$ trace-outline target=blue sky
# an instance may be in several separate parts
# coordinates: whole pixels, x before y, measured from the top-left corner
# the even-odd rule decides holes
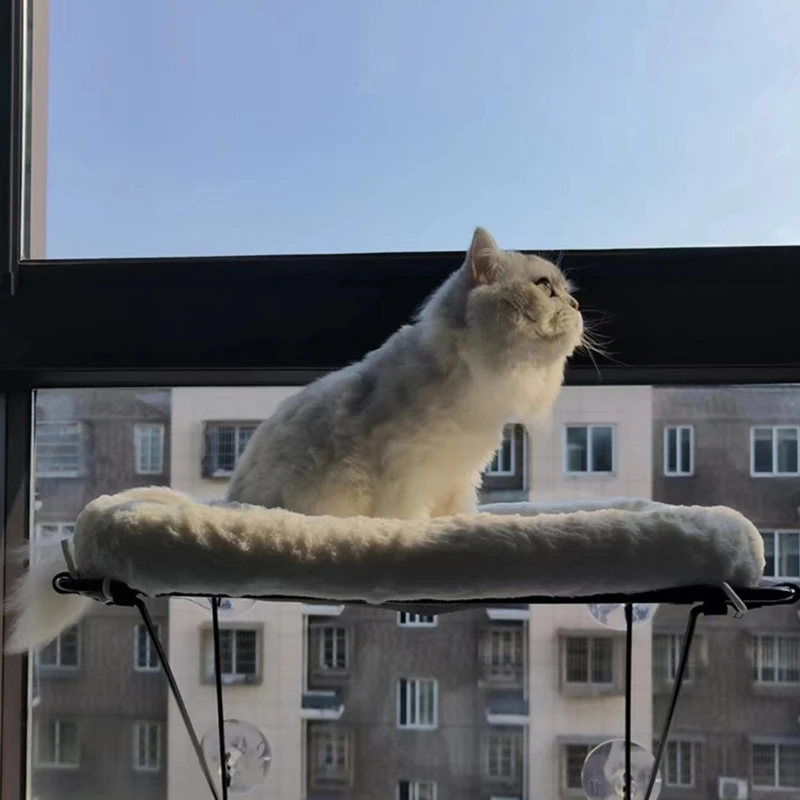
[[[52,258],[464,249],[476,223],[489,227],[502,247],[547,249],[606,247],[800,243],[800,4],[795,0],[158,0],[50,2],[47,253]]]

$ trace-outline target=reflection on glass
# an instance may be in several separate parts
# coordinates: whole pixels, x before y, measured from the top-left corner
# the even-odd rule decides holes
[[[489,608],[435,615],[333,604],[245,603],[221,610],[222,660],[226,716],[252,724],[268,741],[271,766],[250,796],[273,800],[405,798],[490,797],[554,800],[581,790],[584,760],[599,743],[623,735],[624,634],[591,618],[585,606]],[[510,493],[505,478],[484,481],[480,500],[566,500],[577,497],[649,497],[671,503],[735,506],[763,531],[768,577],[797,580],[800,576],[800,532],[795,481],[782,479],[792,438],[787,433],[800,417],[799,386],[745,388],[567,387],[562,393],[549,426],[513,432],[515,487]],[[164,676],[136,613],[102,605],[31,659],[31,796],[59,800],[101,796],[135,800],[196,800],[208,791],[179,718],[168,701]],[[37,394],[34,537],[68,536],[82,506],[97,495],[162,481],[201,499],[218,499],[253,427],[295,389],[250,387],[233,389],[52,390]],[[786,694],[800,686],[800,651],[795,608],[748,613],[746,623],[718,617],[698,630],[662,773],[666,790],[702,792],[722,779],[735,788],[750,775],[755,786],[800,790],[793,721],[785,713]],[[150,600],[151,610],[200,734],[211,730],[215,716],[210,614],[207,600]],[[646,743],[659,733],[678,666],[686,609],[644,606],[647,616],[634,630],[634,739]],[[500,467],[508,457],[507,446],[493,462]],[[766,481],[754,462],[777,477]],[[622,608],[606,610],[609,623]]]

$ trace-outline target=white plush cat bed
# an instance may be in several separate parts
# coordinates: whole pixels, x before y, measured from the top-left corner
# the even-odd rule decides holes
[[[75,567],[80,577],[118,580],[147,595],[190,594],[241,596],[276,596],[376,603],[419,600],[440,601],[519,598],[536,595],[578,597],[606,592],[627,593],[697,585],[757,586],[764,570],[763,540],[753,524],[730,508],[678,507],[642,500],[588,501],[574,505],[497,504],[482,507],[480,514],[415,521],[358,517],[306,516],[282,510],[233,504],[199,502],[171,489],[150,487],[98,498],[87,506],[78,519],[72,545]]]

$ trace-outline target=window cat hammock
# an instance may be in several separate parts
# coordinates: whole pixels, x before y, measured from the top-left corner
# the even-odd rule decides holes
[[[603,743],[589,753],[582,773],[588,799],[655,800],[660,784],[659,774],[699,615],[725,615],[731,607],[738,618],[749,610],[800,601],[800,587],[790,584],[763,585],[763,543],[757,530],[741,514],[726,508],[676,507],[644,500],[621,499],[557,505],[515,504],[482,507],[479,514],[417,521],[362,518],[307,517],[282,510],[232,504],[198,502],[170,489],[138,489],[93,500],[79,517],[72,545],[61,542],[68,570],[52,577],[54,591],[138,609],[155,649],[214,800],[225,800],[236,791],[236,772],[247,760],[248,752],[232,753],[229,728],[241,723],[225,719],[222,688],[219,612],[221,599],[367,604],[416,613],[444,613],[466,608],[520,604],[586,604],[601,623],[612,607],[623,607],[626,646],[624,739]],[[148,597],[205,597],[211,601],[217,724],[210,749],[199,741],[143,598]],[[631,740],[632,648],[637,611],[659,603],[691,606],[671,698],[655,757]],[[261,752],[262,779],[269,764],[269,753]]]

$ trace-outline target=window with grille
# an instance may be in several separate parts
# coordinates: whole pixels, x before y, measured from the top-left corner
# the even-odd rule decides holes
[[[490,780],[511,783],[519,781],[521,777],[522,741],[519,733],[507,731],[486,734],[484,741],[484,767],[485,777]]]
[[[35,473],[37,478],[58,477],[66,478],[83,476],[86,470],[86,437],[84,425],[79,422],[60,423],[50,422],[37,422],[35,433],[35,448],[36,460]]]
[[[580,744],[569,744],[564,746],[563,751],[563,758],[564,772],[563,776],[564,788],[568,790],[583,790],[582,777],[582,772],[586,757],[593,747],[588,744]]]
[[[511,476],[515,474],[516,452],[516,444],[513,425],[506,425],[503,430],[503,438],[500,446],[494,455],[491,462],[487,466],[485,470],[485,474],[491,476]]]
[[[695,784],[697,750],[699,746],[696,742],[675,740],[668,741],[664,756],[664,781],[666,786],[678,788],[692,788]]]
[[[39,650],[37,654],[37,662],[40,667],[45,667],[49,669],[74,670],[80,668],[80,626],[73,626],[61,634],[54,640]]]
[[[316,727],[311,730],[312,774],[313,782],[317,785],[334,783],[338,784],[347,783],[350,772],[350,737],[346,731]]]
[[[41,523],[36,525],[35,530],[37,540],[58,539],[65,538],[70,536],[74,533],[75,523],[73,522],[68,523],[64,522],[54,522],[50,523]]]
[[[800,426],[759,426],[751,428],[751,475],[756,476],[773,476],[796,475],[800,473],[800,464],[798,460],[798,443],[800,439]]]
[[[681,650],[683,642],[683,636],[679,634],[653,634],[653,664],[654,680],[661,682],[673,682],[676,678],[680,661]],[[693,681],[695,670],[695,658],[692,654],[697,647],[697,641],[694,648],[690,652],[684,675],[684,682]]]
[[[158,722],[136,722],[133,728],[133,766],[135,771],[154,772],[161,770],[162,730],[162,725]]]
[[[615,427],[610,425],[568,425],[565,429],[564,469],[567,474],[612,474],[615,469]]]
[[[250,439],[258,426],[258,422],[207,422],[205,428],[205,450],[203,462],[203,477],[210,478],[223,478],[231,476]]]
[[[523,632],[521,626],[498,626],[489,629],[484,646],[484,660],[487,676],[494,680],[514,680],[521,677],[523,666]]]
[[[694,428],[690,426],[671,426],[664,429],[664,475],[669,476],[691,476],[694,471]]]
[[[564,679],[567,684],[580,684],[606,687],[615,683],[615,674],[614,641],[608,637],[566,637],[564,643]]]
[[[72,720],[57,719],[53,720],[39,721],[36,725],[34,743],[34,758],[36,766],[51,768],[78,768],[80,761],[78,727],[77,722]]]
[[[770,577],[796,579],[800,578],[800,531],[771,531],[762,533],[764,541],[765,561],[765,576]]]
[[[397,796],[397,800],[436,800],[436,793],[437,786],[435,782],[431,781],[414,781],[402,780],[398,782]]]
[[[144,423],[136,424],[134,430],[135,472],[142,475],[155,474],[162,474],[164,470],[164,440],[165,426],[160,423]]]
[[[157,652],[151,640],[146,627],[144,624],[139,624],[134,627],[134,669],[138,672],[157,672],[160,668]],[[154,624],[156,635],[160,637],[160,625]]]
[[[232,629],[222,628],[220,633],[221,677],[223,682],[227,684],[245,683],[251,684],[259,681],[259,652],[260,631],[255,629],[239,628]],[[214,681],[214,649],[212,632],[208,630],[205,637],[206,680]]]
[[[320,630],[320,668],[327,670],[345,670],[347,666],[347,629],[342,627],[325,627]]]
[[[397,624],[402,627],[435,627],[437,624],[437,616],[405,612],[398,612],[397,617]]]
[[[800,637],[790,636],[755,636],[754,680],[759,683],[772,684],[795,684],[800,683]]]
[[[428,729],[436,728],[437,722],[438,685],[435,679],[400,678],[398,682],[398,727],[403,728]]]
[[[776,743],[753,743],[751,755],[752,761],[751,768],[752,772],[751,776],[753,786],[760,788],[800,789],[800,742],[794,743],[774,742]]]

